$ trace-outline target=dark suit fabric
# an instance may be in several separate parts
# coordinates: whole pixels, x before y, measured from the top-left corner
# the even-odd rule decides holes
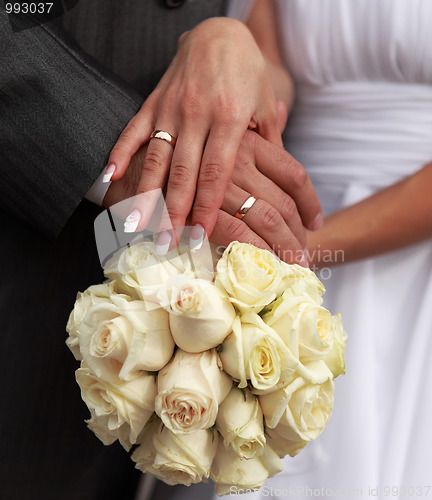
[[[0,498],[5,500],[96,499],[131,499],[139,476],[125,451],[116,445],[105,447],[87,429],[83,420],[89,416],[74,379],[77,363],[65,345],[65,326],[77,292],[103,280],[94,242],[93,221],[101,208],[81,200],[101,171],[118,135],[156,83],[175,53],[178,36],[205,18],[222,14],[222,2],[215,0],[189,0],[177,9],[169,9],[160,0],[81,0],[78,5],[55,23],[13,33],[4,12],[0,9],[0,365],[2,374],[0,424]]]

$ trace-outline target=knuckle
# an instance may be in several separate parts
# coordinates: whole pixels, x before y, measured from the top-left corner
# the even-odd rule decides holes
[[[122,132],[120,138],[121,141],[126,141],[128,142],[135,139],[138,135],[138,129],[136,125],[132,123],[129,123]]]
[[[215,183],[221,182],[223,180],[225,171],[224,167],[219,163],[215,162],[211,162],[205,164],[202,169],[200,175],[200,183],[211,186]]]
[[[297,211],[297,207],[293,199],[288,196],[283,196],[280,202],[280,207],[279,209],[281,214],[285,220],[289,220],[294,216]]]
[[[292,186],[295,191],[300,191],[304,188],[307,183],[309,179],[308,175],[305,169],[299,164],[292,170],[291,177],[291,182]]]
[[[170,87],[165,89],[163,93],[159,97],[157,105],[159,111],[164,115],[169,115],[170,111],[175,107],[178,100],[178,96],[176,90]]]
[[[245,239],[247,239],[248,228],[247,228],[246,224],[235,218],[230,218],[227,222],[224,229],[225,233],[231,241],[236,241],[245,242]]]
[[[185,216],[186,214],[182,212],[181,207],[179,206],[172,206],[168,208],[167,208],[169,219],[173,227],[179,226],[180,225],[184,223]]]
[[[144,163],[144,167],[147,171],[154,172],[158,171],[162,168],[163,164],[163,156],[156,150],[150,150],[152,151],[147,151],[147,154]]]
[[[202,107],[201,98],[194,92],[190,90],[186,90],[180,105],[180,112],[182,117],[186,120],[194,120],[198,118],[202,115]]]
[[[182,187],[190,184],[193,179],[193,174],[190,168],[183,164],[176,164],[171,168],[169,176],[169,185],[175,188]]]
[[[217,100],[217,105],[216,109],[217,113],[217,120],[220,124],[224,126],[233,125],[238,125],[242,124],[245,120],[244,114],[244,110],[240,104],[240,99],[233,99],[231,98],[227,99],[226,96],[220,96]]]
[[[272,100],[266,111],[267,113],[267,121],[272,125],[277,125],[278,116],[278,112],[277,105],[275,100]]]
[[[282,217],[278,211],[272,205],[267,205],[263,210],[261,216],[263,227],[268,230],[272,232],[278,230],[283,222]]]
[[[217,212],[217,207],[208,205],[203,205],[198,202],[193,205],[193,219],[195,220],[196,219],[202,226],[202,222],[210,219],[213,218],[214,213]]]

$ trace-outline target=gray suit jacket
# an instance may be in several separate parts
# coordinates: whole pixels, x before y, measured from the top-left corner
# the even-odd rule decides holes
[[[160,78],[175,53],[177,40],[181,33],[191,28],[204,18],[223,13],[220,0],[191,0],[187,2],[152,0],[128,1],[96,0],[82,0],[56,23],[12,33],[6,11],[0,11],[0,146],[0,165],[2,176],[0,187],[0,203],[8,212],[51,236],[56,236],[105,165],[109,152],[125,124],[133,116]],[[169,9],[165,4],[182,4],[179,8]],[[69,37],[58,26],[63,27],[69,32]]]
[[[115,446],[105,448],[87,429],[83,421],[89,414],[80,398],[74,375],[77,364],[65,346],[65,325],[77,291],[102,280],[93,234],[93,221],[100,208],[81,200],[101,171],[119,134],[157,82],[175,52],[178,36],[205,18],[223,13],[220,0],[121,0],[80,0],[76,7],[54,23],[12,33],[5,11],[0,9],[0,364],[2,371],[0,426],[0,497],[6,499],[132,499],[137,477],[125,451]],[[168,8],[167,4],[179,4],[178,8]]]

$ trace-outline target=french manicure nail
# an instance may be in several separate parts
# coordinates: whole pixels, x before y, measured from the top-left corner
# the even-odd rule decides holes
[[[201,225],[197,224],[192,227],[190,235],[190,245],[191,249],[198,250],[202,247],[205,232],[203,227]]]
[[[135,232],[136,229],[141,219],[141,215],[138,209],[135,208],[129,215],[126,219],[126,220],[124,224],[124,232],[126,233],[130,233]]]
[[[116,167],[114,164],[111,164],[106,167],[103,177],[103,183],[107,183],[111,181],[112,175],[114,174]]]
[[[315,218],[311,224],[310,228],[312,229],[310,230],[317,230],[321,228],[324,222],[324,219],[322,213],[319,213]]]
[[[171,234],[167,231],[162,231],[158,236],[157,242],[155,250],[156,255],[163,256],[167,254],[172,239]]]
[[[299,265],[306,268],[309,267],[308,256],[307,250],[303,252],[302,255],[301,259],[299,261]]]

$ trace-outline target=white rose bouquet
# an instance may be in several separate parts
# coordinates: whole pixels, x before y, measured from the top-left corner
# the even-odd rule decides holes
[[[232,242],[217,262],[214,276],[177,253],[173,258],[156,256],[154,242],[140,240],[114,255],[105,267],[106,282],[89,288],[78,296],[67,325],[69,336],[66,343],[81,365],[75,373],[82,397],[91,412],[87,425],[106,446],[118,440],[131,455],[138,469],[154,475],[169,484],[191,485],[211,478],[219,495],[260,488],[266,479],[281,471],[281,458],[287,455],[294,456],[323,431],[332,412],[335,377],[346,372],[344,358],[346,338],[340,315],[333,316],[322,305],[323,285],[311,270],[282,262],[269,252],[247,244]]]

